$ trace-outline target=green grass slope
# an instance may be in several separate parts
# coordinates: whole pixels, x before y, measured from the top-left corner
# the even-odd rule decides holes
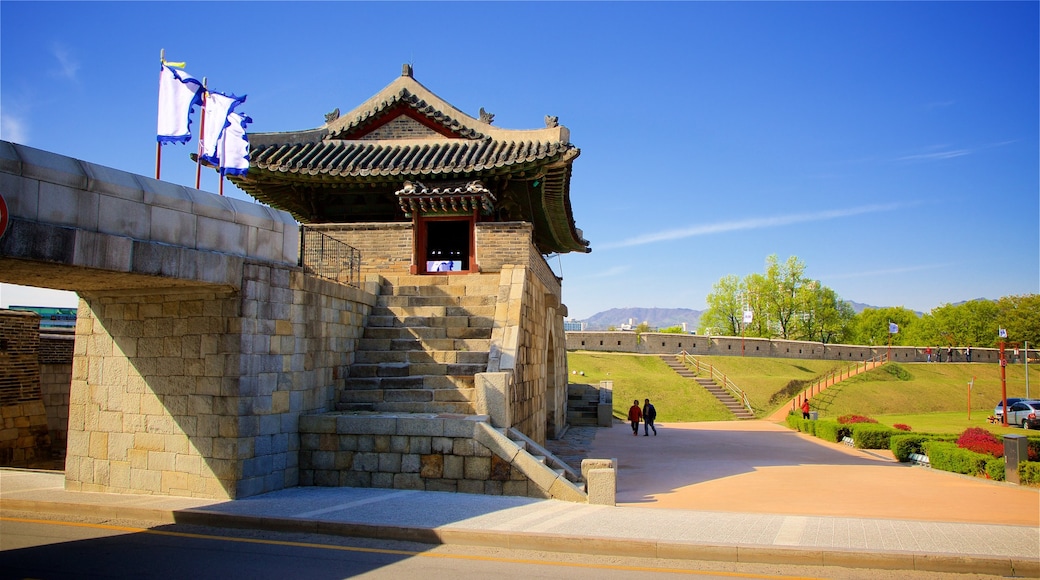
[[[733,415],[708,392],[676,374],[659,357],[619,354],[568,352],[569,381],[575,383],[598,385],[601,380],[613,380],[614,415],[625,420],[633,399],[638,399],[641,405],[645,398],[650,398],[658,411],[657,422],[680,422],[709,421],[734,419]]]

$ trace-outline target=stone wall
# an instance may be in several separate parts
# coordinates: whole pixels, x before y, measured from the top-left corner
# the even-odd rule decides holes
[[[473,415],[411,416],[377,415],[362,416],[330,414],[301,417],[300,427],[303,449],[300,454],[300,485],[369,487],[519,496],[548,497],[547,493],[531,481],[518,469],[477,440],[476,423],[488,420],[486,416]]]
[[[567,350],[573,351],[577,350],[647,354],[674,354],[684,350],[692,355],[731,356],[754,356],[776,358],[793,358],[862,361],[888,354],[892,362],[927,362],[926,347],[902,346],[871,346],[828,344],[804,341],[723,336],[706,336],[663,333],[636,333],[627,331],[581,332],[566,332]],[[999,350],[991,348],[972,348],[972,362],[999,363]],[[953,362],[967,362],[963,348],[954,348],[953,353]],[[1006,354],[1009,361],[1013,363],[1020,360],[1009,350]],[[937,350],[933,346],[932,361],[938,360]],[[946,349],[942,350],[942,360],[947,361]],[[1037,351],[1030,349],[1030,356],[1036,356]]]
[[[41,390],[46,412],[48,429],[51,441],[51,456],[57,458],[63,458],[66,452],[73,353],[75,336],[70,333],[41,332],[39,358]]]
[[[493,223],[476,223],[475,239],[477,262],[482,272],[499,272],[504,265],[530,265],[529,248],[533,233],[533,226],[526,222],[515,222]]]
[[[362,262],[362,274],[403,275],[409,274],[413,260],[413,227],[411,222],[403,223],[316,224],[305,226],[309,230],[319,231],[360,251]]]
[[[40,315],[30,312],[2,310],[0,314],[0,465],[11,466],[28,466],[42,460],[49,460],[51,453],[46,414],[40,385],[39,348],[39,331]]]
[[[81,293],[70,401],[66,487],[74,490],[160,494],[220,498],[245,497],[298,484],[298,419],[301,414],[331,410],[335,390],[341,385],[374,296],[370,292],[305,275],[298,268],[246,261],[240,293],[201,289],[160,292],[107,292]]]

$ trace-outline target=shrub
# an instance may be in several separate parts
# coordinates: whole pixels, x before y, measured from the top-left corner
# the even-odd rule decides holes
[[[988,478],[997,481],[1004,481],[1006,476],[1005,461],[1003,458],[993,458],[988,460],[985,465],[985,473]]]
[[[1019,471],[1020,483],[1024,485],[1040,486],[1040,462],[1030,461],[1019,463]]]
[[[822,420],[816,421],[815,430],[816,436],[822,439],[832,442],[841,442],[840,432],[845,428],[834,421]]]
[[[901,434],[895,434],[890,437],[890,448],[898,461],[903,462],[910,461],[910,454],[924,454],[923,443],[927,441],[931,440],[928,435],[912,434],[907,435]]]
[[[894,428],[905,432],[911,432],[912,430],[910,426],[905,424],[898,423],[893,425]]]
[[[1003,457],[1004,453],[1003,445],[994,434],[989,431],[982,428],[973,427],[965,430],[957,440],[957,445],[962,448],[978,453],[986,454],[995,457]]]
[[[871,418],[859,415],[852,414],[849,414],[841,416],[836,420],[841,424],[871,423],[877,423],[877,421]]]
[[[974,452],[966,449],[960,448],[957,444],[938,441],[925,441],[923,446],[933,468],[969,475],[976,475],[984,472],[991,456]]]
[[[867,423],[861,423],[852,426],[852,437],[855,442],[855,447],[862,449],[888,449],[890,446],[890,437],[894,431],[886,426]]]

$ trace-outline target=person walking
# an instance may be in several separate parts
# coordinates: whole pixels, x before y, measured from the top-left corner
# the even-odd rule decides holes
[[[965,352],[966,362],[970,363],[971,361],[971,348],[969,345],[965,350]]]
[[[806,397],[803,402],[801,406],[802,413],[803,415],[803,419],[810,419],[810,406],[808,397]]]
[[[926,362],[932,362],[932,348],[928,346],[925,350],[926,356]]]
[[[953,354],[954,352],[952,346],[951,346],[947,348],[947,362],[953,362]]]
[[[656,416],[656,408],[651,404],[649,399],[647,398],[642,409],[642,413],[644,422],[644,436],[648,436],[651,429],[653,430],[655,436],[657,436],[657,432],[654,423]]]
[[[629,421],[630,421],[634,436],[638,436],[639,424],[642,416],[642,412],[637,399],[635,400],[633,406],[629,408],[628,417]]]

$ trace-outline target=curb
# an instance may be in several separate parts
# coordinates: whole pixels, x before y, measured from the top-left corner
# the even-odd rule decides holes
[[[1040,560],[1012,557],[978,557],[933,553],[894,551],[881,553],[854,549],[842,550],[760,546],[736,544],[720,545],[559,534],[428,528],[230,514],[205,509],[175,510],[155,508],[123,507],[28,500],[3,500],[0,510],[109,519],[129,519],[236,529],[253,529],[280,532],[312,533],[348,537],[359,537],[433,544],[472,546],[605,556],[615,556],[742,563],[827,566],[886,570],[908,570],[953,573],[967,573],[1009,576],[1040,577]]]

